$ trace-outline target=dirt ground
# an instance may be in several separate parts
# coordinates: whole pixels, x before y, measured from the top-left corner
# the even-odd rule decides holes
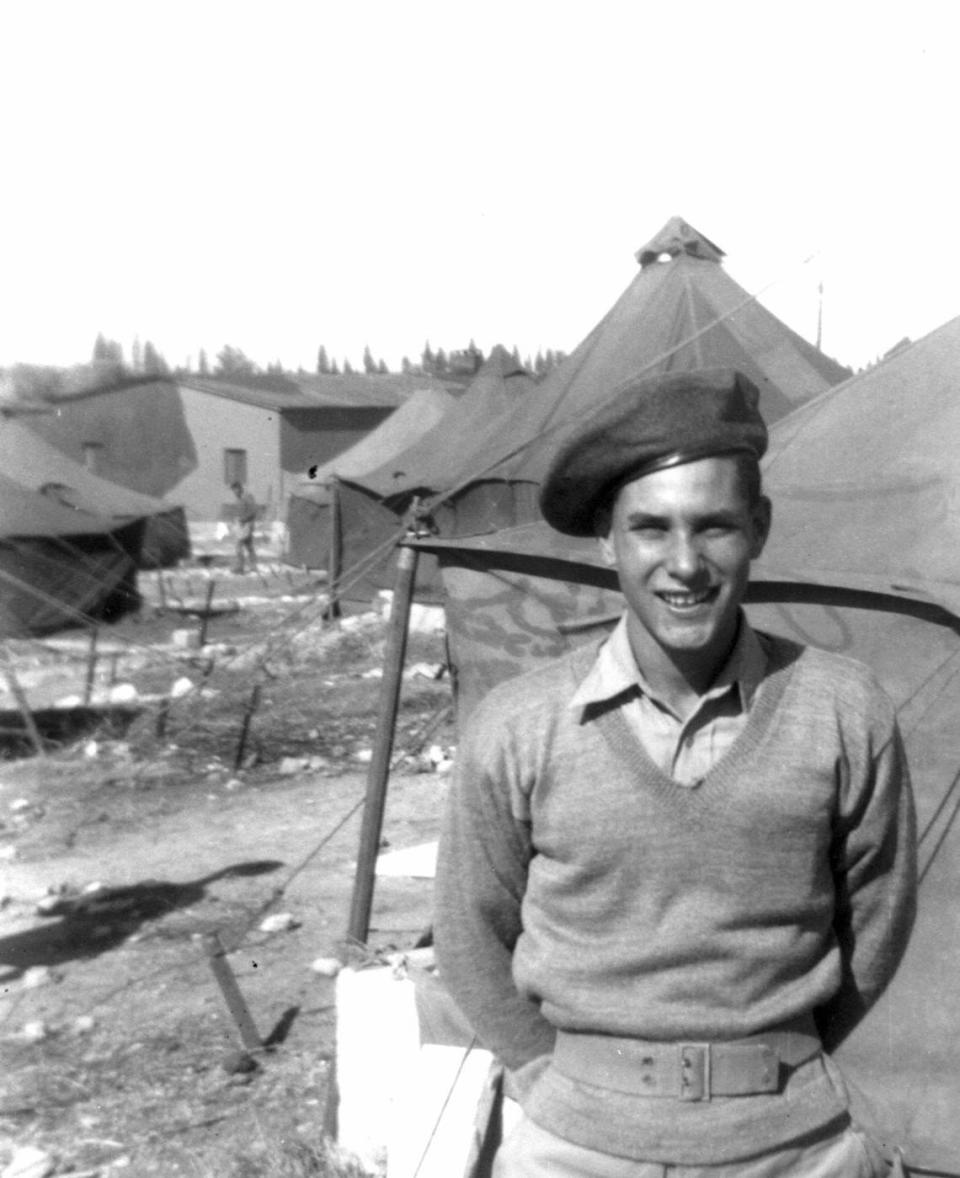
[[[312,966],[344,952],[369,758],[377,725],[385,624],[365,608],[338,623],[322,620],[317,585],[278,570],[254,580],[218,575],[215,599],[224,610],[210,621],[202,650],[172,632],[199,626],[198,617],[170,608],[204,593],[204,572],[165,581],[166,610],[148,598],[140,615],[100,631],[95,692],[137,689],[134,711],[59,738],[46,757],[8,754],[0,764],[0,1169],[36,1158],[35,1174],[188,1176],[192,1178],[349,1173],[349,1167],[325,1161],[335,1029],[334,980]],[[411,636],[382,838],[396,850],[434,839],[448,779],[443,762],[453,741],[448,679],[431,675],[443,664],[443,635],[431,629]],[[430,881],[378,878],[367,955],[412,947],[430,923]],[[21,684],[38,695],[54,681],[63,696],[82,684],[89,666],[89,637],[79,632],[42,643],[11,643]],[[214,976],[203,935],[218,933],[264,1049],[244,1059],[240,1032]],[[236,769],[244,719],[256,686],[260,695]],[[280,931],[263,931],[267,917],[280,917]]]

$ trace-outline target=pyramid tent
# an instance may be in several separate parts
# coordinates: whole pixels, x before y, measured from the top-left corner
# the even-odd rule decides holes
[[[956,319],[876,367],[824,393],[773,426],[764,479],[775,508],[771,542],[753,569],[747,609],[755,626],[859,658],[871,665],[897,707],[917,799],[921,882],[918,921],[903,964],[887,994],[838,1051],[859,1114],[922,1172],[960,1175],[960,1072],[955,1065],[960,1046],[960,906],[960,727],[960,559],[955,506],[960,500],[960,319]],[[418,542],[440,560],[448,596],[447,623],[462,720],[493,683],[605,632],[623,606],[614,574],[601,563],[595,541],[563,537],[539,521],[482,537]]]
[[[469,385],[442,419],[405,448],[385,457],[379,464],[358,475],[338,470],[336,491],[340,538],[338,564],[349,578],[350,571],[369,562],[370,554],[382,550],[385,554],[369,575],[356,579],[352,592],[366,596],[379,587],[392,584],[392,539],[396,538],[403,517],[415,493],[425,495],[454,486],[465,455],[472,451],[478,438],[497,430],[502,419],[537,386],[526,370],[500,345],[496,345]],[[425,565],[418,580],[421,599],[433,597],[436,587]]]
[[[40,492],[69,509],[94,514],[119,527],[143,519],[143,541],[140,553],[140,568],[169,567],[190,554],[189,535],[183,508],[121,486],[100,477],[69,457],[31,430],[18,417],[6,416],[0,419],[0,467],[6,475],[24,487]]]
[[[501,345],[496,345],[456,404],[454,411],[431,429],[421,434],[409,447],[392,455],[389,461],[369,469],[353,481],[384,498],[407,495],[416,491],[428,493],[449,489],[457,482],[466,462],[487,435],[499,432],[500,423],[535,386],[535,382],[523,366]],[[342,478],[351,478],[348,472],[339,472]]]
[[[434,497],[428,502],[436,529],[444,536],[466,536],[537,519],[536,494],[551,454],[567,429],[574,428],[622,381],[636,374],[721,366],[739,368],[759,386],[763,416],[769,424],[849,376],[849,371],[819,351],[764,308],[724,271],[721,250],[681,219],[674,218],[636,254],[641,269],[608,313],[564,362],[493,421],[460,436],[450,458],[432,465],[430,479],[408,467],[402,489],[414,479]],[[377,479],[351,481],[350,488],[375,500],[391,492],[382,471]],[[369,504],[355,510],[366,519],[371,511]],[[402,494],[396,508],[406,506]]]
[[[748,375],[759,388],[761,411],[771,425],[796,407],[849,377],[849,371],[817,350],[765,309],[727,274],[721,263],[722,251],[680,219],[674,217],[656,237],[636,252],[641,269],[611,309],[574,352],[507,416],[501,419],[495,434],[477,439],[457,475],[459,483],[499,481],[539,484],[565,426],[573,427],[598,407],[598,398],[632,375],[710,367],[734,367]],[[523,518],[537,518],[534,511]]]
[[[0,474],[0,637],[18,637],[41,634],[98,619],[115,617],[136,605],[136,573],[143,538],[144,518],[122,521],[102,517],[94,512],[69,507]]]
[[[416,391],[376,427],[352,447],[308,471],[291,493],[287,508],[288,542],[286,557],[288,563],[309,567],[326,567],[330,557],[331,531],[331,480],[336,477],[362,477],[369,471],[391,461],[392,456],[404,452],[424,434],[437,426],[458,400],[443,388],[424,388]]]

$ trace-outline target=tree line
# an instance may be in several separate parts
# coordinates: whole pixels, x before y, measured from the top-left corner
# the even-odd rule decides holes
[[[107,387],[134,378],[195,376],[238,381],[291,380],[312,374],[304,369],[286,370],[278,359],[262,368],[237,346],[226,344],[211,361],[204,349],[180,365],[171,365],[151,340],[134,339],[128,357],[120,343],[99,332],[94,343],[90,361],[70,368],[22,364],[0,371],[9,396],[48,401],[92,387]],[[428,340],[416,358],[403,357],[399,371],[408,375],[424,375],[466,384],[488,358],[472,339],[464,349],[433,348]],[[317,375],[389,375],[391,371],[384,360],[376,357],[369,345],[364,348],[361,364],[356,369],[347,357],[338,362],[323,344],[319,346],[314,371]],[[511,349],[514,362],[540,380],[565,359],[565,353],[551,349],[522,358],[517,347]]]

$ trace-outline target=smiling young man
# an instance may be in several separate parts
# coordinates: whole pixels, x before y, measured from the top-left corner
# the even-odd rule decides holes
[[[479,706],[461,740],[439,857],[435,933],[441,976],[483,1043],[499,1055],[526,1115],[497,1154],[497,1178],[733,1178],[880,1178],[889,1168],[873,1139],[851,1121],[843,1082],[828,1054],[873,1004],[897,968],[913,919],[916,885],[913,804],[893,709],[866,667],[752,630],[741,610],[751,562],[762,551],[772,516],[758,474],[767,436],[753,384],[725,369],[631,381],[558,453],[541,491],[547,522],[569,535],[597,535],[603,557],[618,573],[627,609],[609,639],[500,686]]]

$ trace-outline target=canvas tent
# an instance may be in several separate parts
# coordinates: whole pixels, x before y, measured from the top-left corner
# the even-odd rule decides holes
[[[334,492],[331,485],[336,477],[360,477],[390,461],[415,443],[419,437],[437,425],[456,402],[456,398],[444,389],[431,387],[417,390],[379,425],[353,446],[322,464],[311,467],[291,493],[287,509],[288,541],[286,563],[311,568],[328,568],[331,556],[331,517]]]
[[[955,1065],[960,1048],[960,906],[960,727],[960,549],[956,506],[960,498],[960,317],[880,365],[822,394],[774,426],[765,467],[766,487],[774,502],[773,537],[752,575],[748,609],[754,625],[868,661],[894,700],[905,737],[918,806],[921,884],[918,921],[904,963],[888,993],[838,1052],[860,1113],[922,1173],[960,1175],[960,1072]],[[492,684],[605,631],[622,605],[613,573],[601,564],[595,541],[569,539],[536,522],[481,538],[419,542],[439,557],[449,598],[447,620],[452,660],[456,666],[461,720]]]
[[[634,374],[719,366],[735,367],[750,376],[760,389],[762,413],[769,424],[849,376],[849,371],[819,351],[764,308],[724,271],[722,250],[678,217],[673,219],[635,255],[641,267],[618,301],[568,358],[537,385],[493,416],[472,418],[461,431],[453,414],[442,428],[445,444],[410,457],[402,480],[390,480],[383,471],[344,483],[342,497],[347,552],[351,552],[347,520],[355,515],[370,533],[370,519],[384,506],[401,515],[415,489],[425,496],[437,533],[448,537],[472,535],[537,519],[536,494],[550,456],[562,434],[598,407],[598,398]]]
[[[451,485],[451,480],[478,439],[499,428],[499,424],[536,385],[531,376],[500,344],[496,346],[462,395],[441,420],[406,447],[386,456],[375,466],[356,473],[338,468],[331,491],[335,499],[338,522],[336,558],[337,573],[343,573],[354,594],[363,597],[392,582],[392,546],[414,496],[428,496]],[[439,588],[426,562],[417,581],[421,598],[431,599]],[[352,571],[370,565],[371,553],[375,562],[365,576],[352,576]]]
[[[0,467],[6,475],[28,489],[39,492],[70,510],[87,512],[119,527],[143,520],[143,537],[139,559],[141,569],[169,567],[190,554],[189,534],[183,509],[100,478],[41,438],[16,417],[8,416],[0,419]]]
[[[144,517],[124,522],[104,518],[92,512],[69,507],[0,474],[0,637],[21,637],[41,634],[96,619],[115,617],[137,605],[136,574],[143,537]]]

